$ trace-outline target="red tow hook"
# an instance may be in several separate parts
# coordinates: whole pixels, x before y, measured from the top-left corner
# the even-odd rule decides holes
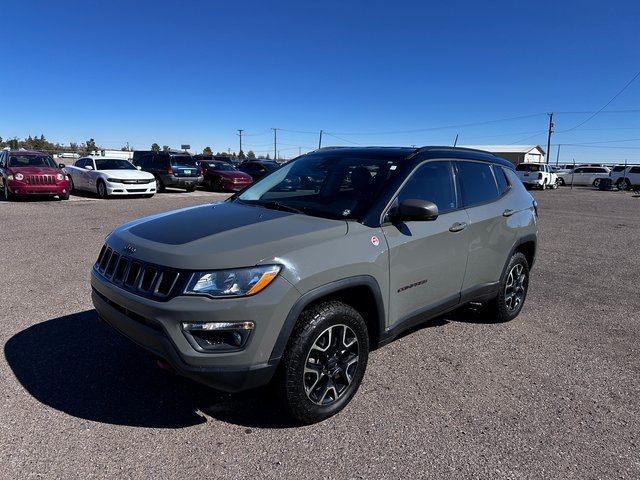
[[[158,368],[162,369],[163,370],[173,370],[173,369],[169,363],[162,359],[157,359],[156,363],[157,363]]]

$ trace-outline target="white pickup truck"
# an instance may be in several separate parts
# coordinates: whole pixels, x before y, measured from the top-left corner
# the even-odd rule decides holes
[[[521,163],[516,166],[516,174],[526,187],[531,188],[536,187],[543,190],[549,187],[555,189],[558,187],[558,177],[547,164],[541,163]]]

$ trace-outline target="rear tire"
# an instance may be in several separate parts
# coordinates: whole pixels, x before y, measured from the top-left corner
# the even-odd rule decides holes
[[[594,186],[592,187],[598,188],[601,182],[601,179],[597,178],[599,179],[595,179],[592,184]]]
[[[566,184],[563,178],[559,178],[558,181],[560,186],[565,186]]]
[[[156,178],[156,192],[159,193],[163,192],[167,189],[159,178]]]
[[[360,314],[352,307],[337,301],[328,301],[309,308],[301,313],[291,337],[281,363],[277,386],[281,393],[290,416],[300,423],[307,424],[319,422],[341,411],[351,400],[356,393],[364,375],[368,359],[369,347],[369,338],[366,323]]]
[[[553,188],[554,190],[558,188],[559,184],[557,178],[556,180],[552,186],[552,190]]]
[[[529,279],[529,265],[525,256],[521,252],[516,252],[511,257],[500,281],[498,296],[488,304],[485,313],[487,320],[498,323],[510,321],[518,316],[525,302],[528,289]]]
[[[196,189],[196,185],[192,186],[186,188],[186,192],[194,192]]]
[[[71,176],[69,174],[69,193],[70,193],[74,192],[75,188],[73,180]]]

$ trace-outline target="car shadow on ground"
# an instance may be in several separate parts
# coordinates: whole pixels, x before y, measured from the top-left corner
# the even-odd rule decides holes
[[[157,367],[153,357],[99,321],[94,310],[90,310],[49,320],[29,327],[9,339],[4,348],[5,357],[17,379],[32,396],[44,404],[73,416],[93,421],[120,425],[155,428],[181,428],[204,423],[208,420],[201,412],[222,421],[247,427],[266,428],[285,428],[293,426],[279,407],[274,394],[267,388],[236,394],[228,394],[208,388]]]

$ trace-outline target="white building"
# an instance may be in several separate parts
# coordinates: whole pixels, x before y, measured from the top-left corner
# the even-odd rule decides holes
[[[540,145],[466,145],[463,147],[488,151],[511,162],[515,165],[522,163],[545,163],[545,152]]]

